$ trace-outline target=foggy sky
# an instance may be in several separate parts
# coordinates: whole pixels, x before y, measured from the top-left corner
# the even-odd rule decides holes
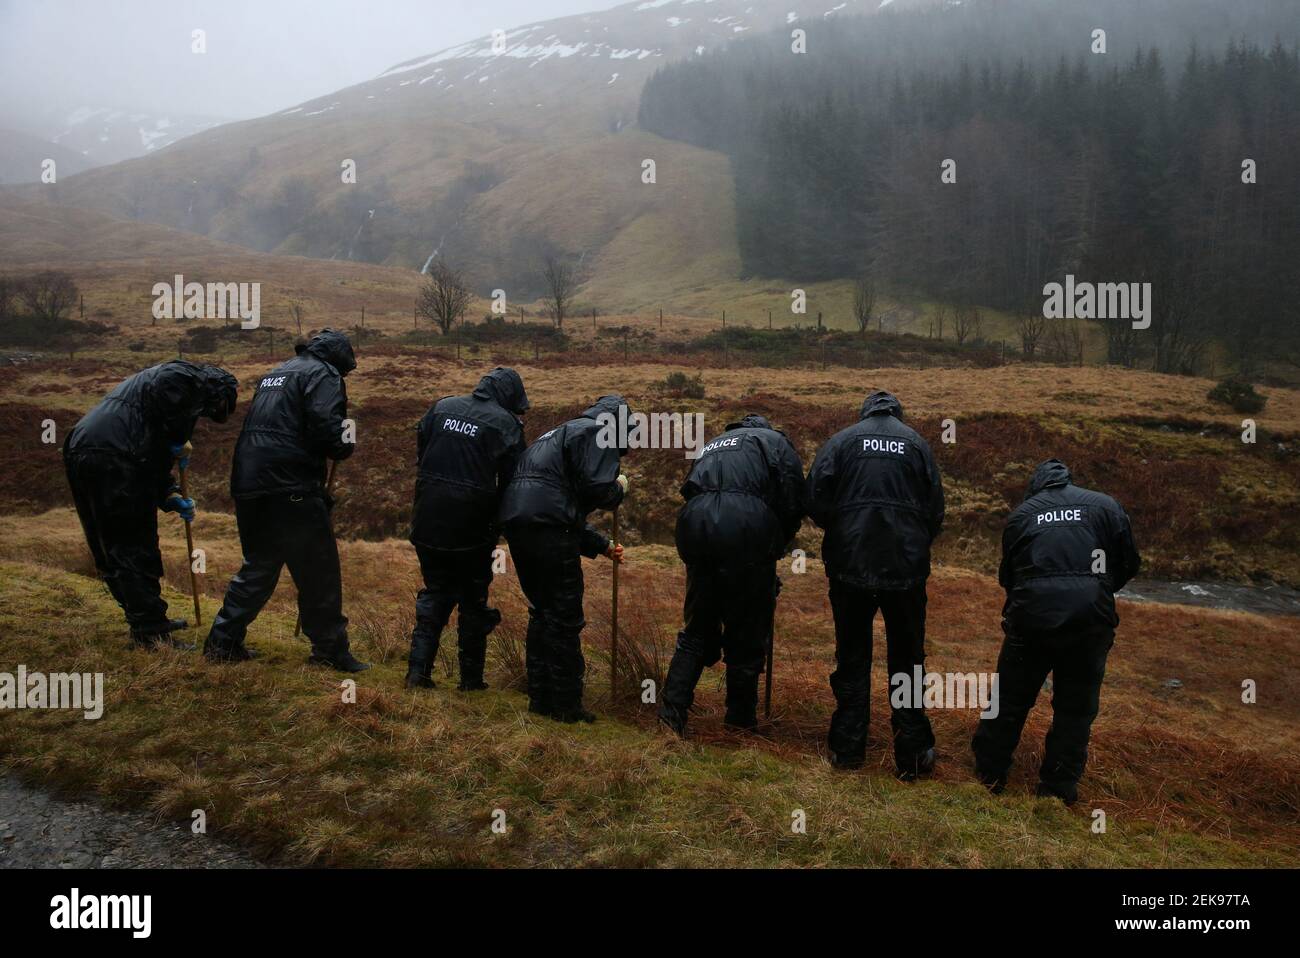
[[[0,0],[0,118],[88,105],[243,119],[269,113],[365,80],[402,61],[502,29],[618,5],[623,0]],[[207,53],[191,53],[191,30],[206,30]]]

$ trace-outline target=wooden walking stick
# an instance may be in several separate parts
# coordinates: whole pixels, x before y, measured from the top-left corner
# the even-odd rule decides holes
[[[336,472],[339,460],[332,460],[328,472],[325,492],[328,497],[331,494],[333,489]],[[301,633],[302,619],[300,610],[295,621],[294,637],[297,638]]]
[[[197,586],[197,578],[194,568],[194,548],[191,522],[183,520],[185,528],[187,547],[187,566],[188,564],[196,627],[201,625],[201,612]],[[179,481],[181,497],[189,500],[189,494],[187,488],[187,468],[184,464],[179,467]]]
[[[773,661],[774,639],[774,615],[769,631],[766,654],[765,698],[764,711],[765,720],[770,721],[773,685]]]
[[[773,683],[774,638],[776,599],[780,591],[780,580],[778,576],[774,582],[774,590],[773,603],[766,652],[765,685],[765,696],[764,713],[765,721],[770,721]]]
[[[613,556],[612,585],[611,629],[611,665],[610,688],[611,702],[616,701],[617,678],[618,623],[619,561],[616,552]],[[612,547],[617,547],[619,534],[618,505],[613,508],[612,525]]]

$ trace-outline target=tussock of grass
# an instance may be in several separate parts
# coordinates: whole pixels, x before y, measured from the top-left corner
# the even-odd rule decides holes
[[[680,620],[684,576],[669,542],[687,463],[680,451],[638,451],[626,461],[634,492],[621,516],[631,557],[622,575],[619,701],[609,702],[609,563],[587,563],[589,700],[606,718],[593,727],[560,727],[527,714],[522,694],[525,604],[512,572],[496,580],[492,601],[506,617],[490,644],[488,693],[455,693],[455,625],[445,633],[432,695],[401,690],[419,570],[402,528],[409,515],[413,424],[436,396],[469,390],[492,360],[517,364],[533,399],[529,437],[577,413],[592,397],[617,385],[637,408],[705,412],[710,434],[743,411],[762,412],[787,431],[807,461],[824,438],[853,420],[865,392],[890,387],[934,446],[950,490],[950,515],[930,593],[929,666],[942,671],[990,670],[997,658],[1001,593],[990,577],[1000,523],[1038,459],[1062,454],[1083,480],[1118,495],[1132,513],[1150,573],[1300,580],[1297,543],[1300,465],[1293,452],[1300,391],[1271,388],[1256,448],[1239,443],[1240,415],[1206,407],[1204,380],[1095,368],[715,369],[706,362],[622,361],[599,351],[457,361],[420,347],[365,346],[349,386],[362,442],[341,471],[335,515],[342,534],[346,610],[359,653],[377,666],[358,678],[358,702],[342,704],[336,676],[305,667],[306,643],[291,639],[296,598],[287,574],[250,637],[267,657],[245,667],[215,669],[194,656],[130,652],[116,607],[96,582],[68,495],[56,444],[40,443],[40,421],[55,418],[60,434],[123,376],[158,357],[110,350],[97,358],[0,368],[0,438],[14,453],[0,487],[0,668],[105,671],[112,699],[101,722],[51,712],[0,714],[0,761],[45,784],[97,792],[183,821],[202,806],[214,829],[285,860],[334,864],[987,865],[1296,864],[1300,837],[1300,655],[1296,620],[1124,603],[1080,807],[1073,812],[1029,798],[1049,714],[1045,699],[1030,717],[1008,797],[991,799],[972,783],[967,747],[975,716],[948,711],[933,715],[942,754],[936,782],[906,788],[891,780],[882,647],[873,686],[873,742],[863,774],[834,775],[822,759],[834,645],[823,577],[814,558],[806,575],[785,575],[777,626],[775,723],[756,738],[724,730],[721,668],[704,673],[687,744],[661,738],[640,683],[661,680]],[[222,427],[201,424],[191,478],[201,505],[194,532],[209,561],[200,585],[208,620],[241,557],[226,487],[238,418]],[[188,580],[180,522],[160,518],[172,611],[185,615]],[[706,335],[715,323],[684,318],[601,317],[599,321],[681,340]],[[665,399],[660,384],[672,367],[700,372],[706,399]],[[245,384],[265,369],[269,356],[236,353],[228,364]],[[510,831],[496,836],[487,828],[494,808],[506,808]],[[1107,835],[1090,834],[1090,807],[1108,811]],[[792,809],[809,811],[809,835],[790,834]],[[957,445],[938,442],[939,421],[957,420]],[[1243,679],[1259,682],[1259,704],[1240,703]],[[797,543],[815,557],[820,536],[806,525]],[[574,340],[599,338],[575,323]]]
[[[832,771],[819,753],[830,703],[825,684],[827,638],[820,576],[788,577],[778,628],[778,723],[765,737],[742,737],[722,732],[720,673],[705,673],[691,742],[666,738],[655,729],[651,708],[621,703],[622,720],[606,716],[594,726],[560,726],[526,713],[524,696],[504,688],[502,645],[519,640],[524,608],[513,583],[504,579],[495,594],[508,619],[496,640],[485,694],[405,692],[400,643],[356,614],[363,593],[368,614],[399,617],[410,596],[377,587],[394,576],[388,544],[346,543],[345,574],[358,651],[377,665],[359,677],[355,705],[342,702],[338,675],[304,665],[306,646],[291,639],[293,606],[280,597],[255,625],[249,641],[266,655],[238,668],[209,666],[194,654],[137,652],[127,647],[118,611],[100,585],[84,576],[22,562],[0,561],[0,629],[6,637],[2,667],[105,672],[108,703],[97,723],[63,712],[13,712],[0,717],[0,757],[25,777],[187,820],[195,807],[207,809],[210,829],[280,860],[331,865],[865,866],[1008,866],[1295,865],[1296,766],[1288,757],[1253,753],[1236,741],[1211,669],[1188,688],[1206,702],[1143,701],[1148,663],[1116,665],[1105,695],[1085,802],[1074,811],[1028,797],[1025,768],[1035,761],[1044,716],[1031,720],[1012,794],[994,799],[972,782],[964,753],[972,716],[941,712],[934,717],[943,757],[938,781],[908,786],[888,776],[888,748],[876,740],[868,772],[846,775]],[[945,575],[932,592],[932,667],[978,668],[995,653],[995,640],[983,629],[975,643],[959,623],[996,603],[987,580],[967,574]],[[625,641],[651,644],[643,625],[672,623],[680,595],[666,550],[648,547],[629,566]],[[1239,632],[1213,614],[1149,607],[1131,612],[1130,650],[1155,623],[1178,629],[1200,622],[1202,653],[1232,673]],[[588,578],[591,696],[601,699],[607,627],[598,611],[608,597],[607,564],[591,564]],[[1244,739],[1293,744],[1295,705],[1274,702],[1240,733]],[[1262,651],[1287,657],[1277,680],[1294,689],[1296,667],[1286,633],[1251,618]],[[1107,808],[1109,831],[1094,836],[1088,810]],[[791,834],[791,813],[800,808],[808,815],[808,835]],[[507,834],[491,833],[496,808],[507,811]],[[876,697],[875,729],[887,728],[883,697]]]

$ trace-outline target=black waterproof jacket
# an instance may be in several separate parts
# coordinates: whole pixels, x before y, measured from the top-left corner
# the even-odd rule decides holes
[[[579,417],[568,421],[539,436],[524,452],[503,497],[499,518],[508,535],[511,527],[548,527],[569,529],[579,534],[580,553],[591,558],[600,555],[609,547],[609,540],[586,522],[587,516],[596,509],[611,509],[622,501],[623,493],[617,482],[623,449],[606,439],[619,439],[596,419],[602,413],[609,413],[617,424],[620,406],[627,407],[622,395],[612,394],[600,398]]]
[[[297,355],[260,378],[235,449],[232,468],[232,496],[238,500],[285,494],[323,495],[326,478],[326,459],[341,460],[351,456],[355,444],[345,441],[344,428],[348,402],[343,377],[357,366],[352,348],[345,334],[327,329],[314,336],[306,346],[297,346]]]
[[[218,367],[200,365],[177,359],[148,368],[125,379],[72,428],[64,445],[64,457],[95,454],[116,457],[128,463],[139,479],[141,493],[160,503],[174,487],[172,446],[190,441],[199,415],[223,422],[234,408],[237,384],[233,376]]]
[[[1112,631],[1119,624],[1113,596],[1138,572],[1141,563],[1127,514],[1112,497],[1071,484],[1071,475],[1064,463],[1051,458],[1038,466],[1031,480],[1025,501],[1010,514],[1003,535],[999,580],[1007,595],[1003,611],[1003,628],[1009,635],[1028,636],[1047,633],[1086,636]]]
[[[525,449],[522,426],[516,416],[526,411],[529,405],[521,378],[513,369],[498,367],[481,379],[472,394],[442,398],[433,405],[417,426],[417,477],[411,540],[414,544],[440,550],[472,550],[496,544],[498,536],[496,520],[501,498]]]
[[[781,557],[800,526],[805,511],[805,487],[802,461],[790,441],[761,415],[748,415],[739,422],[728,424],[724,433],[705,444],[680,491],[686,501],[676,523],[676,544],[679,555],[686,564],[704,563],[715,569],[737,569],[763,562],[769,563]]]
[[[863,403],[860,421],[833,436],[818,452],[808,476],[809,515],[825,532],[823,555],[827,576],[854,586],[876,590],[906,590],[924,583],[930,572],[930,545],[942,526],[945,508],[942,482],[930,448],[921,436],[902,422],[902,404],[889,392],[877,391]]]

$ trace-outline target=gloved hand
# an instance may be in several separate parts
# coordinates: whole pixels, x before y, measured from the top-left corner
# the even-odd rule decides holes
[[[628,491],[629,483],[627,476],[623,474],[619,474],[616,480],[624,495],[626,495]]]
[[[180,515],[183,520],[188,523],[194,521],[196,505],[194,498],[185,498],[177,492],[172,492],[164,501],[160,509],[165,512],[174,512]]]
[[[193,446],[189,440],[182,444],[171,444],[170,451],[173,458],[178,461],[178,467],[183,470],[188,467],[190,457],[193,452]]]
[[[624,557],[624,546],[611,542],[610,546],[606,550],[605,555],[617,564],[623,564],[625,560]]]

